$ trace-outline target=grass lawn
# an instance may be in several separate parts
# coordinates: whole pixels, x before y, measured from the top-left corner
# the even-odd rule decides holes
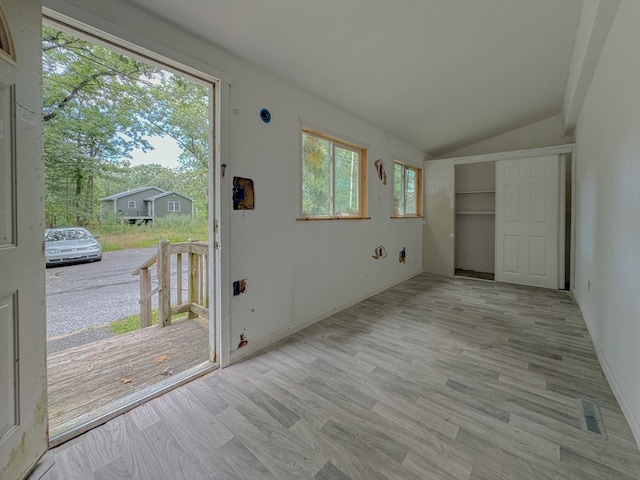
[[[141,329],[140,328],[140,314],[135,314],[123,319],[112,322],[109,325],[110,330],[113,334],[118,335]],[[152,325],[158,325],[158,309],[152,311]],[[173,321],[187,317],[184,313],[171,316]]]
[[[153,225],[131,225],[116,221],[92,224],[89,228],[93,234],[99,236],[99,241],[104,252],[127,249],[157,246],[158,241],[166,239],[172,243],[183,242],[193,239],[200,241],[208,241],[208,228],[207,219],[192,220],[186,217],[175,216],[157,219]]]

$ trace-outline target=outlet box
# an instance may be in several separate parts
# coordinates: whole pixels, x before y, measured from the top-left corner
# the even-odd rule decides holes
[[[233,295],[234,296],[240,295],[241,293],[245,293],[246,289],[246,279],[241,279],[243,280],[234,281],[232,285],[232,289]]]

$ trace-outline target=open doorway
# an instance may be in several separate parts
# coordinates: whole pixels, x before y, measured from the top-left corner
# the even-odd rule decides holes
[[[146,400],[216,367],[215,331],[214,282],[218,266],[213,251],[212,215],[215,196],[210,173],[213,167],[213,130],[215,82],[123,49],[79,30],[48,21],[43,27],[43,81],[45,133],[45,215],[52,242],[46,241],[47,271],[48,382],[50,443],[58,444]]]

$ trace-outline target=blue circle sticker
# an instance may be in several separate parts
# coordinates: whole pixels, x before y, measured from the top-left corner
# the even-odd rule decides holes
[[[262,108],[260,111],[260,119],[265,123],[270,123],[271,119],[271,114],[269,110],[265,108]]]

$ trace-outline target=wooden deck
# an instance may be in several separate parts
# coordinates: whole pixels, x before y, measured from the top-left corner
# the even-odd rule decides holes
[[[86,418],[103,413],[115,402],[139,391],[207,361],[209,352],[207,322],[202,319],[182,320],[164,328],[154,326],[54,353],[48,356],[49,427],[51,436],[64,432],[73,426],[79,418]]]

